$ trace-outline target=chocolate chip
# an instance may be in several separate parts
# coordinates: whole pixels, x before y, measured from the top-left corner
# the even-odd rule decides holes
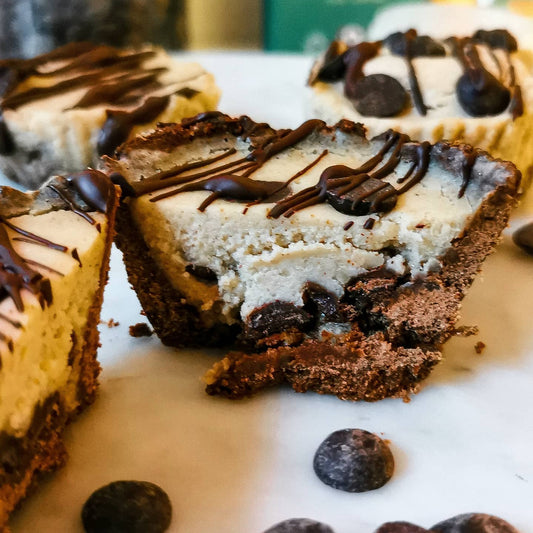
[[[516,51],[518,47],[517,42],[513,35],[508,31],[504,29],[498,29],[494,30],[477,30],[473,37],[476,40],[484,43],[495,49],[503,49],[511,52]]]
[[[335,321],[339,320],[339,304],[337,296],[318,284],[313,282],[307,282],[304,287],[303,294],[304,308],[313,315],[326,321]]]
[[[84,505],[82,511],[82,521],[86,533],[162,533],[167,530],[170,524],[172,511],[171,504],[167,494],[158,486],[150,482],[132,481],[117,481],[104,486],[92,493]]]
[[[334,533],[330,527],[322,523],[312,520],[304,518],[293,518],[281,522],[273,526],[263,533]]]
[[[352,95],[352,102],[359,113],[364,116],[386,117],[395,116],[401,113],[408,103],[408,96],[406,91],[403,87],[396,79],[384,74],[373,74],[357,80],[353,88]]]
[[[446,51],[444,46],[430,37],[425,35],[419,36],[418,35],[410,38],[410,53],[411,57],[428,56],[446,56]],[[384,41],[385,45],[387,46],[392,54],[403,56],[406,56],[406,35],[402,32],[397,32],[388,36]]]
[[[481,513],[467,513],[455,516],[439,523],[430,528],[432,533],[519,533],[514,527],[504,520],[495,516]]]
[[[394,522],[388,522],[381,525],[374,533],[426,533],[429,531],[419,526],[408,522],[402,521],[396,521]]]
[[[512,236],[513,242],[523,250],[527,253],[533,255],[533,221],[523,226],[514,232]]]
[[[364,492],[382,487],[391,477],[394,469],[394,461],[391,451],[385,442],[376,435],[361,429],[345,429],[334,432],[325,439],[319,447],[315,455],[313,464],[315,472],[321,481],[337,489],[349,492]]]
[[[341,53],[341,44],[337,41],[333,41],[328,48],[325,54],[323,64],[317,75],[318,80],[326,82],[333,82],[341,80],[344,76],[346,68],[344,53]]]
[[[361,216],[379,212],[387,212],[393,209],[397,201],[396,189],[391,185],[381,180],[374,178],[368,178],[347,192],[343,192],[344,186],[328,189],[326,194],[328,203],[334,207],[337,211],[350,215]]]
[[[300,330],[307,330],[312,324],[313,317],[307,311],[288,302],[275,301],[257,308],[250,313],[246,321],[246,335],[253,338],[262,338],[293,328]]]
[[[470,116],[480,117],[490,115],[496,115],[504,111],[510,103],[510,91],[503,85],[491,74],[487,71],[483,69],[470,69],[460,77],[457,83],[456,88],[458,99],[461,106]]]
[[[200,279],[204,281],[213,282],[217,282],[217,276],[215,271],[208,267],[193,264],[189,264],[185,266],[185,271],[195,277]]]

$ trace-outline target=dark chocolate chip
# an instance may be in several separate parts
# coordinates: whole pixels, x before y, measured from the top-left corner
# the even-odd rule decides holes
[[[391,185],[381,180],[374,178],[368,178],[357,186],[350,190],[344,193],[342,191],[343,187],[332,188],[327,190],[327,201],[331,205],[338,211],[350,215],[361,216],[379,212],[387,212],[393,209],[397,201],[396,189]]]
[[[326,321],[335,321],[339,320],[339,304],[337,296],[318,284],[313,282],[307,282],[304,287],[303,294],[304,308],[312,314]]]
[[[326,82],[333,82],[341,80],[344,76],[346,70],[346,66],[344,54],[340,52],[340,43],[337,41],[333,41],[329,47],[325,54],[323,63],[317,75],[317,79]]]
[[[473,37],[476,40],[484,43],[495,49],[503,49],[512,52],[517,50],[518,46],[515,37],[508,31],[504,29],[496,29],[494,30],[477,30]]]
[[[82,522],[87,533],[162,533],[167,530],[170,524],[172,511],[171,504],[167,494],[158,486],[150,482],[132,481],[115,481],[93,492],[82,508]]]
[[[256,338],[261,338],[293,328],[300,330],[306,330],[312,325],[313,317],[306,310],[297,307],[291,303],[276,301],[254,309],[248,316],[246,325],[247,335]]]
[[[446,56],[446,51],[444,46],[430,37],[425,35],[412,37],[410,40],[410,53],[411,57],[428,56]],[[406,56],[406,38],[404,32],[397,32],[388,36],[384,41],[385,44],[389,49],[392,54],[403,56]]]
[[[364,116],[386,117],[395,116],[401,113],[408,103],[408,96],[406,91],[400,83],[393,77],[383,74],[373,74],[357,80],[353,88],[352,97],[352,102],[359,113]]]
[[[315,455],[313,464],[315,472],[321,481],[337,489],[349,492],[364,492],[376,489],[382,486],[391,478],[394,468],[394,460],[388,445],[376,435],[361,429],[344,429],[333,433],[325,439],[319,447]]]
[[[381,525],[374,533],[426,533],[429,531],[419,526],[408,522],[402,521],[396,521],[394,522],[388,522]]]
[[[469,115],[477,117],[496,115],[502,112],[508,107],[510,100],[510,91],[491,74],[487,71],[483,69],[470,69],[458,79],[456,87],[459,102],[461,106]]]
[[[204,281],[213,282],[217,282],[217,276],[215,271],[208,267],[193,264],[189,264],[185,266],[185,271],[195,277],[200,279]]]
[[[263,533],[334,533],[334,531],[328,526],[322,523],[312,520],[304,518],[293,518],[281,522],[273,526]]]
[[[518,533],[518,531],[510,524],[504,520],[495,516],[481,513],[468,513],[455,516],[439,523],[430,528],[432,533]]]
[[[512,236],[513,242],[527,253],[533,255],[533,221],[523,226],[514,232]]]

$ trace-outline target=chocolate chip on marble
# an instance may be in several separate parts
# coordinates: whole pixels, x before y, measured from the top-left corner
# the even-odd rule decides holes
[[[362,429],[344,429],[335,432],[328,436],[320,445],[315,455],[313,464],[315,472],[321,481],[336,489],[351,492],[364,492],[376,489],[384,485],[392,476],[394,469],[394,458],[387,444],[376,435]]]
[[[408,94],[401,84],[394,78],[385,74],[373,74],[358,79],[353,87],[351,100],[359,113],[364,116],[385,117],[395,116],[401,113],[408,103]]]
[[[428,531],[424,528],[409,522],[401,521],[395,521],[393,522],[388,522],[381,525],[374,533],[428,533]]]
[[[521,227],[513,233],[512,237],[514,244],[518,246],[528,254],[533,255],[533,221]]]
[[[517,50],[518,46],[515,38],[508,30],[502,29],[497,29],[493,30],[480,30],[476,31],[473,37],[476,40],[484,43],[495,49],[503,49],[512,52]]]
[[[350,215],[361,216],[381,212],[387,212],[393,209],[397,201],[397,191],[393,186],[379,179],[373,178],[369,178],[364,181],[350,190],[343,193],[344,187],[329,188],[326,193],[328,203],[338,211]]]
[[[458,515],[438,523],[430,528],[431,533],[519,533],[511,524],[500,518],[492,515],[481,513],[468,513]]]
[[[328,525],[306,518],[294,518],[292,519],[285,520],[273,526],[263,533],[335,533]]]
[[[162,533],[167,530],[171,522],[172,508],[167,494],[158,486],[148,481],[116,481],[104,486],[93,492],[84,505],[82,511],[82,521],[86,533]]]
[[[415,36],[410,39],[410,53],[411,57],[430,56],[446,56],[446,51],[443,45],[426,35],[416,36]],[[392,54],[403,56],[406,56],[406,35],[402,32],[397,32],[388,36],[384,41],[385,44]]]
[[[461,106],[469,115],[477,117],[496,115],[502,112],[508,107],[510,100],[510,91],[490,73],[483,69],[470,69],[460,77],[457,82],[456,89],[459,102]]]

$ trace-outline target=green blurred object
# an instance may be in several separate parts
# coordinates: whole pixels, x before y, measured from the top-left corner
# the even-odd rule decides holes
[[[378,9],[393,4],[405,3],[405,0],[264,0],[264,45],[266,50],[275,51],[292,51],[312,53],[316,53],[326,48],[328,43],[335,37],[339,28],[344,27],[347,34],[355,36],[359,34],[363,39],[365,30]],[[417,0],[423,2],[426,0]]]

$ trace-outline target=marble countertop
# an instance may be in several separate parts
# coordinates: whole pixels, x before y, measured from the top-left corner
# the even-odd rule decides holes
[[[103,368],[98,401],[68,429],[66,438],[70,459],[66,467],[48,478],[11,521],[13,533],[82,532],[79,511],[92,490],[117,479],[142,479],[157,483],[167,491],[175,508],[170,533],[260,533],[276,522],[293,517],[311,517],[329,524],[336,533],[372,533],[383,521],[408,520],[425,527],[462,512],[483,512],[498,515],[512,523],[522,533],[533,533],[533,453],[530,446],[533,441],[533,259],[515,247],[509,238],[512,228],[533,217],[523,209],[516,213],[499,249],[488,261],[463,303],[462,325],[479,325],[479,336],[453,339],[445,346],[443,361],[409,403],[397,399],[371,403],[351,403],[310,393],[302,395],[287,389],[273,389],[248,400],[234,401],[206,396],[200,378],[221,353],[165,348],[155,337],[135,339],[128,335],[128,326],[144,321],[134,292],[129,288],[119,254],[115,249],[101,319],[119,322],[117,327],[101,324],[102,344],[99,355]],[[302,96],[311,58],[237,52],[189,54],[214,73],[224,93],[219,109],[230,114],[245,114],[278,127],[294,127],[304,120]],[[397,464],[392,480],[380,490],[359,494],[341,493],[319,482],[312,469],[312,459],[317,446],[331,431],[349,427],[366,429],[389,440]],[[478,340],[487,344],[481,355],[473,349]]]

